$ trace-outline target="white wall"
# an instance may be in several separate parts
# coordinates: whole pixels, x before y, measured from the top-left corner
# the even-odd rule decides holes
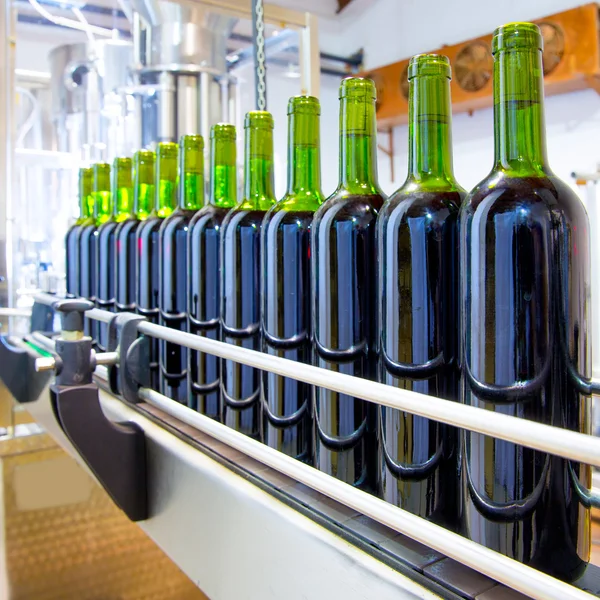
[[[492,32],[497,26],[511,21],[535,19],[581,5],[582,0],[507,0],[500,2],[473,0],[354,0],[337,18],[338,34],[330,33],[333,29],[329,24],[321,33],[327,47],[343,54],[349,54],[362,47],[365,52],[365,70],[391,63],[411,56]],[[572,184],[570,173],[575,170],[592,170],[600,160],[600,146],[597,142],[600,131],[600,96],[591,90],[546,98],[547,137],[550,164],[557,174]],[[493,133],[492,108],[475,112],[471,117],[465,113],[455,115],[453,120],[454,160],[457,178],[465,188],[470,189],[490,171],[493,154]],[[391,193],[403,182],[407,168],[407,126],[394,129],[394,163],[396,175],[394,182],[390,177],[390,160],[382,152],[379,156],[379,180],[385,192]],[[337,152],[324,152],[323,173],[330,173],[337,169]],[[321,93],[322,102],[327,108],[334,103],[332,82]],[[332,123],[323,123],[323,137],[331,134]],[[380,143],[387,146],[387,136],[381,136]]]

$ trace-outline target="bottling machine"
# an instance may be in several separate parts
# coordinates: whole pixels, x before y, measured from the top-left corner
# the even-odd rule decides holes
[[[209,598],[442,598],[477,598],[481,600],[509,600],[528,597],[589,599],[600,595],[600,570],[591,564],[583,578],[572,586],[514,561],[311,468],[149,389],[148,348],[151,339],[163,340],[418,415],[598,467],[600,463],[600,439],[478,409],[336,373],[156,325],[137,315],[99,310],[83,299],[65,298],[60,270],[62,251],[53,240],[63,240],[70,215],[57,207],[71,206],[73,193],[73,163],[105,159],[122,152],[196,132],[205,135],[216,121],[239,122],[236,78],[227,70],[226,45],[236,18],[248,18],[248,6],[240,0],[184,2],[133,0],[122,5],[132,29],[132,41],[110,39],[59,47],[51,55],[52,114],[50,132],[14,138],[8,135],[11,103],[7,95],[0,116],[0,131],[10,143],[0,153],[0,177],[8,197],[39,184],[50,202],[32,208],[39,212],[35,226],[11,219],[5,236],[11,286],[1,298],[10,332],[0,338],[0,378],[18,403],[94,477],[128,518],[138,524]],[[319,74],[314,16],[265,4],[264,19],[299,31],[302,90],[318,96]],[[109,344],[105,352],[95,353],[83,331],[85,319],[107,324]],[[12,164],[41,171],[41,182],[8,178]],[[48,274],[43,281],[26,275],[45,262]],[[255,28],[262,28],[262,1],[254,2]],[[11,31],[7,10],[0,16],[0,29]],[[10,63],[7,45],[1,45],[0,58],[5,67]],[[259,41],[257,66],[264,69],[264,48]],[[594,489],[588,495],[590,506],[599,506]],[[12,85],[12,75],[3,69],[4,83]],[[589,385],[594,394],[600,387],[594,380]]]

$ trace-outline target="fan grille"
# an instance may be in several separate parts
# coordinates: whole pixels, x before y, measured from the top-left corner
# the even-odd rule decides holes
[[[460,87],[467,92],[477,92],[484,88],[488,83],[492,76],[493,64],[493,58],[489,46],[482,42],[474,42],[467,45],[460,50],[456,58],[454,67],[455,77]]]
[[[384,90],[385,88],[383,78],[377,74],[371,73],[364,76],[366,78],[370,79],[374,82],[376,89],[376,112],[380,112],[379,111],[383,103],[384,95]]]
[[[545,76],[552,73],[560,63],[564,55],[565,43],[563,32],[559,27],[551,23],[546,22],[538,23],[542,34],[544,44],[542,56],[543,64],[543,71]]]
[[[408,68],[408,64],[406,64],[402,71],[400,78],[400,90],[403,97],[408,101],[409,97],[409,91]]]

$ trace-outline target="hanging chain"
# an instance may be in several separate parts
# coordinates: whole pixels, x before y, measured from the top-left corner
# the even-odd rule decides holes
[[[264,24],[264,15],[263,0],[254,0],[254,7],[253,18],[254,32],[255,68],[256,102],[258,110],[266,110],[266,78],[265,47]]]

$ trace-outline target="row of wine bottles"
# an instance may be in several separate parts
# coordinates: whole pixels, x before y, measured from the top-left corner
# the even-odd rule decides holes
[[[582,432],[588,432],[590,351],[588,334],[590,277],[589,228],[585,209],[567,185],[555,177],[547,164],[544,136],[541,37],[536,25],[520,23],[498,28],[493,39],[494,71],[495,164],[490,174],[467,196],[452,174],[450,64],[442,55],[419,55],[410,61],[409,166],[406,183],[387,200],[377,184],[375,86],[369,79],[347,78],[340,87],[340,183],[326,201],[320,190],[319,102],[305,95],[289,100],[288,190],[278,203],[273,192],[273,119],[268,112],[248,112],[245,122],[244,188],[241,202],[236,196],[236,130],[230,125],[215,125],[210,140],[211,181],[208,203],[204,202],[202,137],[185,135],[179,144],[159,143],[156,153],[140,150],[133,159],[116,158],[111,182],[107,163],[81,171],[81,217],[67,236],[68,291],[95,300],[99,308],[135,311],[162,325],[338,372]],[[367,402],[158,340],[153,348],[152,385],[162,393],[352,485],[380,494],[385,500],[452,529],[502,553],[568,580],[580,576],[589,558],[589,504],[590,470],[587,466]],[[105,324],[89,330],[101,349],[108,343]]]

